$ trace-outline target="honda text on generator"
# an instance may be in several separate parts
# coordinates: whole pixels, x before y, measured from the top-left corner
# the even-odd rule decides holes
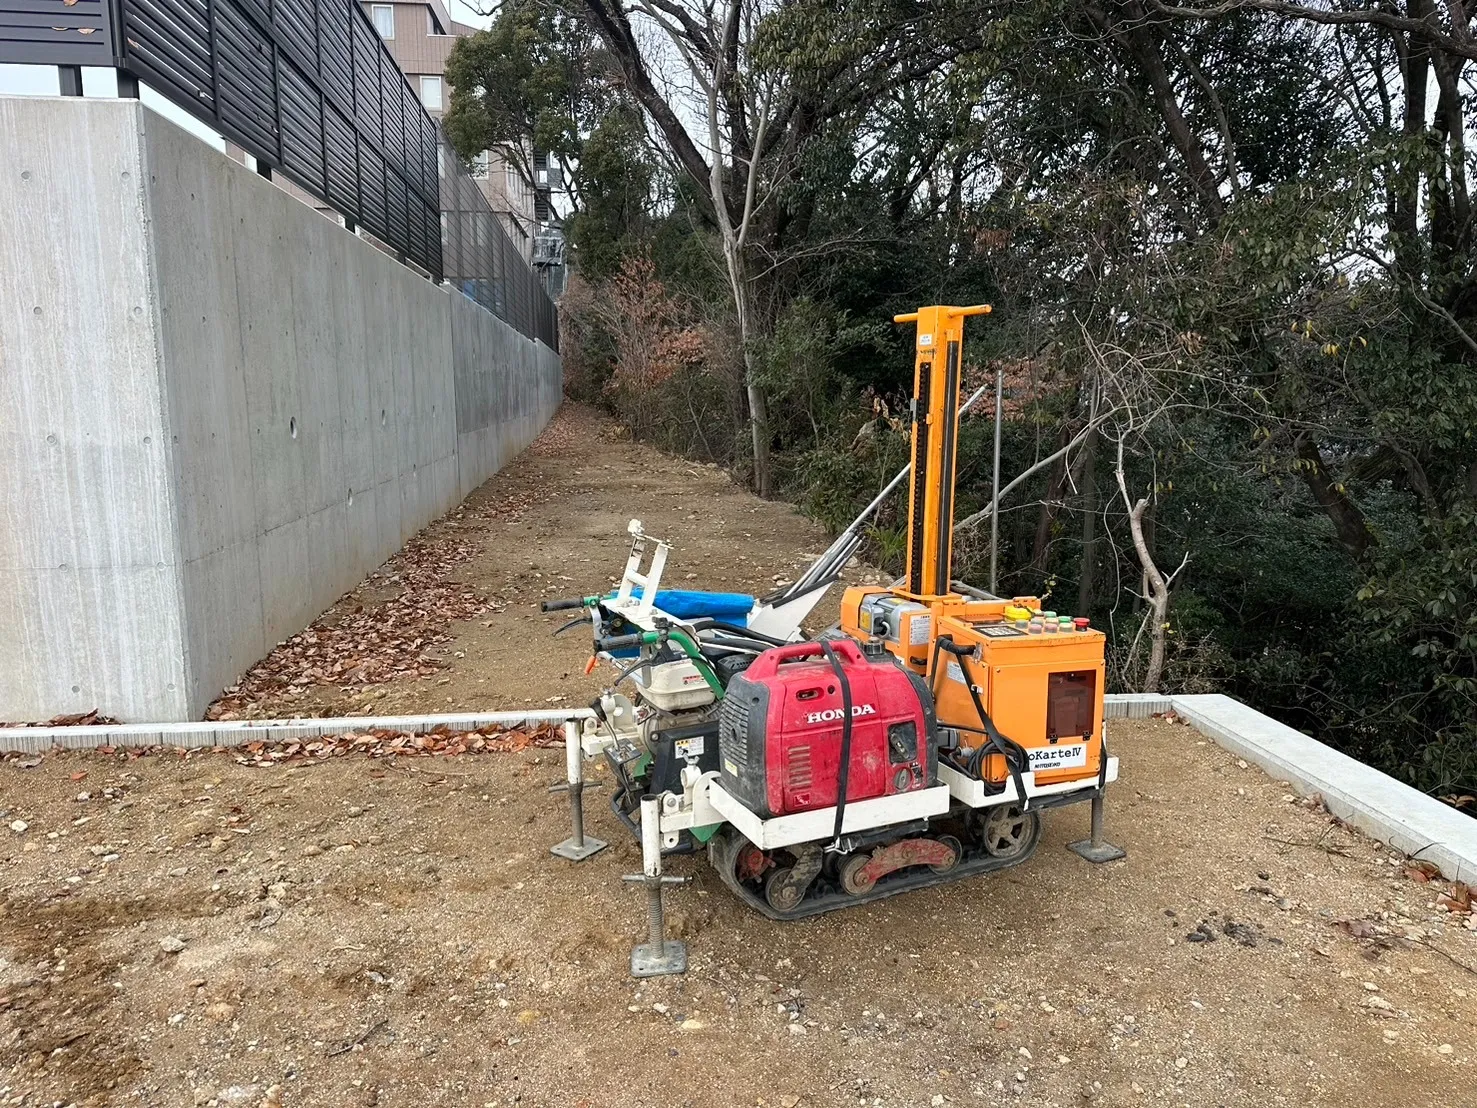
[[[643,843],[644,881],[651,897],[652,939],[633,953],[632,972],[645,976],[684,969],[685,949],[662,934],[661,899],[663,855],[704,849],[722,879],[744,903],[775,920],[794,919],[1018,864],[1030,856],[1039,840],[1041,810],[1091,799],[1092,837],[1071,847],[1092,862],[1123,856],[1101,837],[1103,795],[1119,766],[1107,752],[1103,722],[1104,636],[1085,620],[1043,612],[1037,597],[1001,598],[951,581],[952,526],[964,319],[990,308],[934,306],[896,318],[917,324],[906,576],[896,586],[846,588],[837,627],[805,640],[800,626],[860,545],[864,520],[910,470],[904,471],[795,583],[768,597],[659,589],[670,547],[631,522],[632,546],[619,588],[609,595],[544,603],[544,611],[581,608],[593,623],[595,656],[617,666],[618,676],[580,725],[567,727],[569,785],[575,834],[553,851],[578,861],[605,845],[582,832],[582,759],[604,756],[615,778],[614,810]]]

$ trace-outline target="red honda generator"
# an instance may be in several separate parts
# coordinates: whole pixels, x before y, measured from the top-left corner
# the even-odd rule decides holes
[[[922,789],[936,785],[938,737],[932,697],[920,677],[902,667],[878,644],[868,651],[852,639],[796,643],[763,652],[746,670],[731,677],[719,716],[720,783],[725,790],[763,819]],[[848,705],[850,714],[849,757],[843,757]]]

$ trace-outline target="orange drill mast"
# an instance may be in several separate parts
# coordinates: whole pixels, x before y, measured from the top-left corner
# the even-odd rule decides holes
[[[963,351],[963,319],[992,312],[990,304],[968,307],[934,306],[893,317],[896,323],[916,322],[911,475],[905,592],[922,602],[949,595],[952,552],[953,499],[956,468],[958,413]]]
[[[964,319],[991,312],[989,304],[970,307],[932,306],[894,317],[897,323],[916,323],[912,442],[906,576],[895,587],[859,586],[846,589],[841,606],[841,630],[862,641],[877,638],[907,667],[923,677],[934,697],[940,726],[957,729],[961,746],[982,751],[975,765],[982,780],[1001,784],[1011,772],[1001,742],[989,738],[993,730],[1026,752],[1038,784],[1066,783],[1096,777],[1103,763],[1104,636],[1086,621],[1044,610],[1035,596],[1005,598],[953,586],[951,576],[953,519]]]

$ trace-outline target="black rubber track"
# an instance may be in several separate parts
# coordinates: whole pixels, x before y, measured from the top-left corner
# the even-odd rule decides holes
[[[713,837],[708,846],[709,860],[723,881],[743,902],[769,919],[781,922],[806,918],[837,910],[866,904],[905,892],[947,884],[967,878],[1010,868],[1026,861],[1034,854],[1041,837],[1040,812],[1033,812],[1036,816],[1029,845],[1018,855],[1005,859],[995,858],[965,841],[964,856],[953,869],[940,875],[921,865],[897,871],[880,879],[873,890],[863,896],[851,896],[842,891],[834,880],[824,874],[817,878],[798,907],[787,913],[777,912],[762,895],[745,886],[736,876],[735,867],[742,845],[748,841],[730,826],[726,826]]]

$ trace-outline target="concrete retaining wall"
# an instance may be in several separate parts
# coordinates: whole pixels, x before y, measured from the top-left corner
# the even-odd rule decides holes
[[[120,718],[159,722],[197,718],[210,700],[277,642],[297,631],[423,527],[522,450],[550,417],[560,401],[560,359],[458,294],[436,286],[135,102],[0,97],[0,658],[0,719],[36,719],[95,708]]]
[[[557,354],[540,343],[531,343],[510,326],[465,297],[451,297],[452,358],[454,377],[456,445],[459,493],[462,498],[524,448],[547,422],[562,398],[562,364]],[[515,372],[504,375],[489,375],[481,368],[490,363],[515,366]]]

